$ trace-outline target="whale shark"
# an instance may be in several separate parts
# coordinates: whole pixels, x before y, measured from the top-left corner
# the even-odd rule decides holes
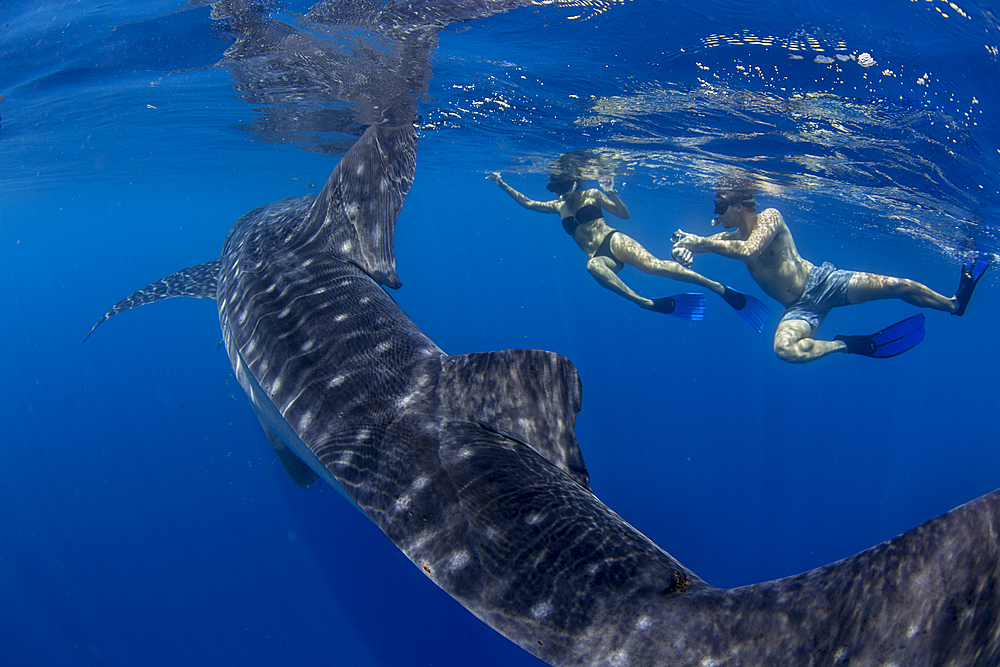
[[[236,375],[282,464],[300,487],[322,478],[362,510],[425,575],[487,624],[550,665],[994,665],[1000,660],[1000,491],[984,496],[865,552],[797,576],[729,590],[712,587],[608,508],[594,494],[574,429],[583,389],[572,362],[552,352],[518,349],[448,356],[400,310],[385,288],[398,286],[392,243],[395,221],[415,174],[416,134],[411,123],[371,125],[339,162],[319,195],[285,199],[243,215],[232,227],[219,259],[178,271],[122,299],[94,325],[133,307],[177,296],[216,298],[223,339]]]
[[[179,296],[216,299],[223,340],[234,372],[284,469],[302,489],[322,479],[375,523],[420,572],[493,629],[547,664],[596,666],[721,665],[1000,665],[1000,490],[983,496],[886,542],[832,564],[791,577],[730,589],[713,587],[601,502],[594,493],[575,430],[583,386],[573,363],[556,353],[538,350],[505,350],[456,355],[444,353],[398,306],[387,290],[402,287],[395,266],[393,236],[397,218],[414,180],[417,152],[414,97],[405,95],[380,110],[334,168],[319,194],[287,198],[248,212],[234,223],[217,259],[173,273],[123,298],[98,320],[88,335],[109,318],[141,305]]]

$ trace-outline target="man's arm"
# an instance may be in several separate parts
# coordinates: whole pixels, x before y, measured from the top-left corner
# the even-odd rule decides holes
[[[679,244],[680,240],[685,236],[694,237],[694,235],[690,235],[678,230],[672,237],[671,241],[675,244],[671,251],[671,256],[673,260],[681,264],[687,268],[692,268],[694,254],[691,249]],[[731,240],[735,230],[718,233],[707,239],[715,240]]]
[[[494,181],[510,196],[519,204],[523,207],[533,211],[545,213],[558,213],[558,201],[541,202],[533,200],[506,184],[497,172],[491,172],[486,174],[486,179]]]
[[[780,215],[774,210],[760,214],[757,223],[747,240],[733,239],[728,231],[708,237],[701,237],[678,230],[673,237],[675,246],[687,248],[694,254],[702,254],[711,253],[745,262],[752,262],[773,240],[780,230],[782,223]]]

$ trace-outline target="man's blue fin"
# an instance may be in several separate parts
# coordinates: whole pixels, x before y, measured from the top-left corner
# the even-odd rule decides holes
[[[959,306],[952,314],[958,316],[964,315],[973,292],[979,280],[993,261],[993,254],[976,251],[968,261],[963,263],[959,286],[954,297],[959,301]]]
[[[925,321],[925,314],[921,313],[890,326],[875,334],[851,336],[845,335],[837,335],[834,339],[846,342],[848,354],[856,354],[873,358],[887,358],[896,356],[905,352],[918,344],[924,339],[925,333],[924,325]]]

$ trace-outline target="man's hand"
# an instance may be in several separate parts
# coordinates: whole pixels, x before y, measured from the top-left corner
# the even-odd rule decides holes
[[[672,235],[671,239],[674,245],[684,248],[692,250],[696,249],[696,246],[701,242],[702,238],[696,235],[690,234],[682,230],[678,230]]]
[[[496,172],[486,172],[485,178],[499,184],[503,181],[502,180],[500,174]]]
[[[693,263],[694,256],[690,249],[685,247],[675,246],[671,252],[672,259],[689,269]]]
[[[677,230],[671,237],[674,247],[671,252],[671,257],[677,262],[684,266],[689,268],[693,263],[694,250],[697,249],[697,245],[702,239],[701,237],[687,233],[681,230]]]

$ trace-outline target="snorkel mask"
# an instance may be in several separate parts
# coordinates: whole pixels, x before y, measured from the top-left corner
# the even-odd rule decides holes
[[[720,193],[716,195],[714,212],[716,217],[712,221],[712,227],[721,224],[718,216],[724,215],[730,206],[745,203],[753,207],[756,207],[756,202],[751,193],[740,191],[729,191],[725,193]]]
[[[550,180],[550,182],[546,185],[546,189],[555,194],[561,196],[569,193],[575,190],[578,182],[575,179],[560,177],[553,175]]]

